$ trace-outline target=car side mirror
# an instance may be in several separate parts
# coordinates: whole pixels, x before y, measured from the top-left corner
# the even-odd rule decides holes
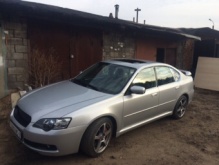
[[[131,93],[138,94],[144,94],[146,90],[144,87],[140,86],[133,86],[130,88],[131,92]]]

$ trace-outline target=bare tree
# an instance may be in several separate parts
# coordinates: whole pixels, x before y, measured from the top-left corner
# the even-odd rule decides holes
[[[60,75],[62,64],[60,61],[59,57],[55,55],[55,52],[53,48],[50,48],[49,50],[45,52],[41,51],[38,49],[34,49],[31,54],[31,56],[29,59],[29,69],[30,85],[34,87],[34,88],[50,84],[51,82],[56,81],[54,80],[60,76]]]

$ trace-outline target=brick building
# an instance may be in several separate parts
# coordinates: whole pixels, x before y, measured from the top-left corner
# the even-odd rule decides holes
[[[194,42],[194,49],[192,71],[194,76],[197,65],[198,59],[200,57],[210,57],[219,58],[219,31],[217,30],[206,27],[202,27],[204,28],[181,28],[180,30],[186,33],[200,37],[201,39]]]
[[[60,69],[60,76],[55,81],[67,79],[73,77],[86,68],[96,62],[107,59],[116,58],[136,58],[164,62],[171,64],[179,68],[190,70],[193,62],[193,48],[194,40],[198,40],[201,38],[184,33],[180,29],[167,28],[135,23],[136,22],[127,21],[116,18],[100,16],[83,12],[53,6],[15,0],[0,0],[0,98],[11,90],[17,88],[24,88],[24,84],[30,81],[29,71],[30,59],[33,58],[35,50],[39,50],[46,55],[49,49],[53,49],[55,53],[54,56],[58,56],[62,65]]]

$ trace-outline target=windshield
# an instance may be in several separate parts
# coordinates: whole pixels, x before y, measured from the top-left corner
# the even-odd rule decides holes
[[[122,91],[122,90],[130,79],[134,73],[136,69],[119,65],[101,62],[94,65],[82,73],[71,81],[77,84],[102,92],[112,94],[116,94]]]

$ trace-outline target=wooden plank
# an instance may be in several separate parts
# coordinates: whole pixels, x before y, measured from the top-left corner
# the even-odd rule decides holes
[[[71,72],[71,76],[73,77],[77,75],[82,71],[94,64],[102,60],[102,35],[99,31],[88,29],[82,29],[77,31],[77,34],[72,33],[71,44],[71,53],[69,53],[74,55],[74,58],[71,59],[71,67],[72,65]]]
[[[197,67],[196,69],[195,80],[194,82],[196,87],[218,91],[219,91],[219,58],[213,58],[203,57],[199,57]]]

